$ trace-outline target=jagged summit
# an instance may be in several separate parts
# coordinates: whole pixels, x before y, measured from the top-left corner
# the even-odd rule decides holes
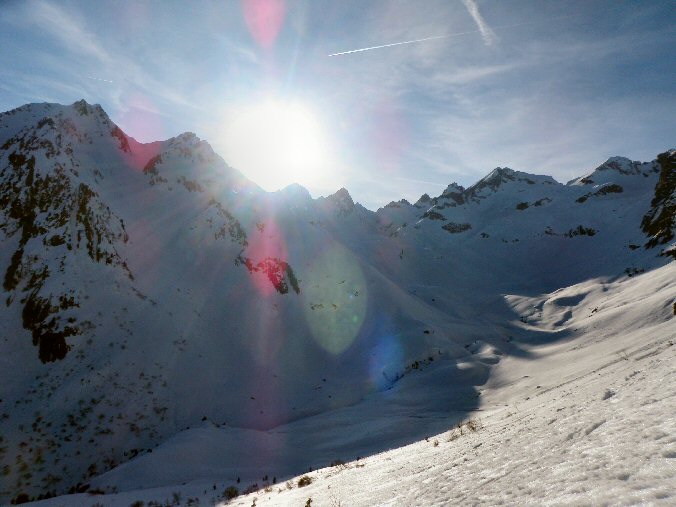
[[[431,197],[426,193],[425,193],[413,204],[417,207],[428,207],[433,204],[433,201]]]
[[[51,112],[66,111],[72,111],[82,116],[87,116],[91,114],[105,116],[107,119],[107,114],[99,104],[90,104],[83,99],[81,99],[69,105],[45,102],[39,103],[28,103],[8,111],[0,113],[0,117],[14,116],[23,113],[28,113],[34,115],[43,114]]]
[[[301,201],[307,201],[312,199],[309,191],[303,186],[297,183],[292,183],[283,188],[275,193],[294,199],[298,199]]]
[[[392,201],[384,206],[384,208],[399,208],[403,206],[411,206],[411,204],[408,200],[404,199],[400,199],[399,201]]]
[[[203,161],[213,161],[217,156],[210,144],[206,141],[201,139],[193,132],[185,132],[162,142],[162,152],[174,152],[185,157],[196,157]]]
[[[112,121],[100,105],[91,105],[82,100],[69,105],[65,105],[50,103],[34,103],[25,105],[0,115],[0,142],[6,142],[7,138],[18,137],[36,136],[44,137],[46,129],[53,132],[52,139],[61,142],[66,136],[69,140],[79,143],[92,144],[94,138],[114,136],[127,137]]]
[[[469,191],[477,191],[484,188],[489,188],[493,190],[497,190],[503,184],[511,182],[521,182],[529,184],[557,184],[556,180],[552,177],[547,175],[537,175],[511,169],[507,167],[503,168],[497,167],[486,176],[467,189]]]
[[[643,165],[643,162],[633,161],[625,157],[617,156],[613,156],[594,170],[597,171],[608,171],[606,170],[616,171],[621,174],[630,175],[635,174],[639,174]]]
[[[108,118],[107,113],[103,109],[100,104],[89,104],[83,99],[80,100],[75,102],[71,106],[79,115],[86,116],[92,114]]]
[[[442,194],[441,193],[442,196],[452,194],[460,193],[464,192],[465,188],[455,182],[449,184]]]
[[[659,172],[659,167],[655,161],[645,162],[633,161],[625,157],[617,156],[613,156],[600,165],[587,175],[569,181],[567,185],[598,185],[612,182],[619,177],[634,176],[647,176]]]
[[[349,192],[346,188],[342,187],[333,194],[329,195],[327,199],[331,200],[342,208],[352,208],[355,204]]]

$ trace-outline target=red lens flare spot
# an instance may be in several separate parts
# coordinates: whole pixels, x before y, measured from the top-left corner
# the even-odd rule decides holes
[[[265,49],[269,49],[274,45],[282,26],[286,11],[286,5],[284,0],[242,0],[242,7],[245,20],[251,34],[258,44]]]
[[[257,222],[255,232],[249,236],[249,245],[245,253],[254,269],[251,270],[254,284],[260,294],[264,296],[268,296],[279,290],[276,282],[283,281],[286,273],[283,267],[288,261],[288,254],[285,242],[282,234],[275,222],[270,218]]]
[[[148,161],[159,154],[161,143],[156,141],[165,139],[164,125],[159,114],[153,104],[145,96],[135,93],[127,102],[128,108],[121,118],[120,125],[127,135],[133,137],[137,142],[128,139],[129,150],[126,154],[128,159],[128,164],[136,170],[143,170]]]
[[[383,102],[374,111],[374,124],[369,136],[373,147],[373,154],[383,168],[393,172],[400,168],[404,153],[406,153],[409,143],[409,133],[407,120],[404,113],[395,105]]]

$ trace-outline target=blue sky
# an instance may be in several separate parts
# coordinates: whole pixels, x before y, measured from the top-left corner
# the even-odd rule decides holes
[[[373,209],[402,197],[414,201],[424,192],[437,196],[452,181],[468,186],[498,165],[551,176],[563,182],[581,175],[615,154],[646,161],[676,144],[676,7],[673,1],[515,0],[228,0],[216,2],[40,1],[3,1],[0,11],[0,110],[7,110],[29,102],[71,103],[81,98],[100,104],[126,133],[145,143],[190,131],[207,140],[222,157],[269,191],[296,178],[316,196],[326,195],[345,185],[356,200]],[[266,120],[265,112],[249,113],[262,103],[293,105],[301,109],[306,120],[286,132],[312,145],[315,157],[294,173],[276,165],[278,145],[270,145],[265,125],[287,117]],[[332,53],[444,35],[437,39],[336,56]],[[259,123],[247,132],[241,118]]]

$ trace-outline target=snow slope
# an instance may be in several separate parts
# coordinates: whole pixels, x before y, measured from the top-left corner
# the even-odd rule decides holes
[[[206,143],[189,132],[163,142],[140,144],[119,129],[100,107],[80,101],[70,106],[34,103],[0,115],[0,265],[4,272],[0,343],[0,502],[89,489],[105,491],[171,487],[189,481],[261,483],[264,476],[280,478],[410,444],[461,422],[485,407],[486,387],[512,370],[505,364],[540,364],[538,349],[574,340],[578,306],[602,299],[600,286],[626,288],[665,271],[673,241],[671,154],[647,164],[614,157],[585,177],[563,185],[548,177],[499,168],[466,190],[451,184],[440,197],[394,203],[374,213],[353,202],[347,189],[314,201],[300,185],[266,194],[225,163]],[[645,320],[640,320],[628,330],[646,330]],[[599,306],[592,321],[606,315]]]
[[[444,430],[412,444],[356,460],[339,463],[302,475],[311,479],[310,485],[299,487],[300,477],[278,476],[277,484],[272,485],[272,469],[258,491],[227,501],[222,496],[228,485],[242,489],[227,470],[217,469],[218,455],[226,452],[227,430],[205,429],[198,435],[184,435],[183,440],[202,452],[192,455],[170,443],[160,447],[162,467],[176,471],[175,485],[102,496],[76,495],[40,502],[36,505],[128,505],[135,501],[171,503],[178,493],[181,505],[305,505],[310,498],[313,506],[370,505],[528,504],[533,505],[672,505],[676,497],[676,398],[676,334],[674,330],[673,297],[676,286],[676,265],[672,264],[647,274],[620,281],[594,280],[538,297],[506,296],[510,304],[523,311],[539,305],[544,311],[527,326],[545,331],[569,332],[560,343],[527,345],[530,357],[505,355],[481,390],[481,407],[456,422],[446,421]],[[333,446],[348,438],[373,438],[380,428],[372,422],[344,431],[336,427],[327,432],[325,425],[334,419],[331,415],[319,416],[314,424]],[[202,467],[211,474],[184,485],[179,484],[183,467]],[[128,481],[135,473],[152,474],[159,462],[140,463],[126,475]],[[560,322],[562,302],[573,314],[562,329]],[[298,446],[293,453],[311,460],[313,454]],[[370,402],[363,403],[367,412]]]

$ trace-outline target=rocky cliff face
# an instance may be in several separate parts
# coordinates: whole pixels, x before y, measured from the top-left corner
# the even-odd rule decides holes
[[[655,187],[655,192],[652,200],[650,209],[643,218],[641,225],[642,229],[649,238],[645,248],[653,248],[659,245],[666,245],[661,254],[676,258],[676,246],[673,241],[676,228],[676,150],[671,150],[658,155],[657,159],[660,169],[659,179]]]
[[[0,227],[5,245],[11,245],[11,255],[4,267],[3,288],[7,294],[6,306],[16,305],[21,308],[23,327],[31,332],[33,345],[38,347],[40,360],[47,362],[64,358],[69,348],[65,338],[81,334],[83,327],[91,326],[90,322],[78,320],[71,309],[79,307],[83,295],[77,287],[58,288],[56,281],[77,277],[74,260],[85,255],[89,261],[118,269],[131,279],[131,274],[116,248],[129,239],[123,222],[92,187],[91,180],[80,176],[82,169],[74,153],[78,145],[91,144],[95,134],[61,112],[53,112],[24,126],[2,144],[0,155],[2,170],[0,174]],[[101,126],[114,128],[100,108],[94,109],[82,103],[76,103],[71,111],[77,115],[98,114]],[[0,121],[8,119],[12,115],[5,113]]]

